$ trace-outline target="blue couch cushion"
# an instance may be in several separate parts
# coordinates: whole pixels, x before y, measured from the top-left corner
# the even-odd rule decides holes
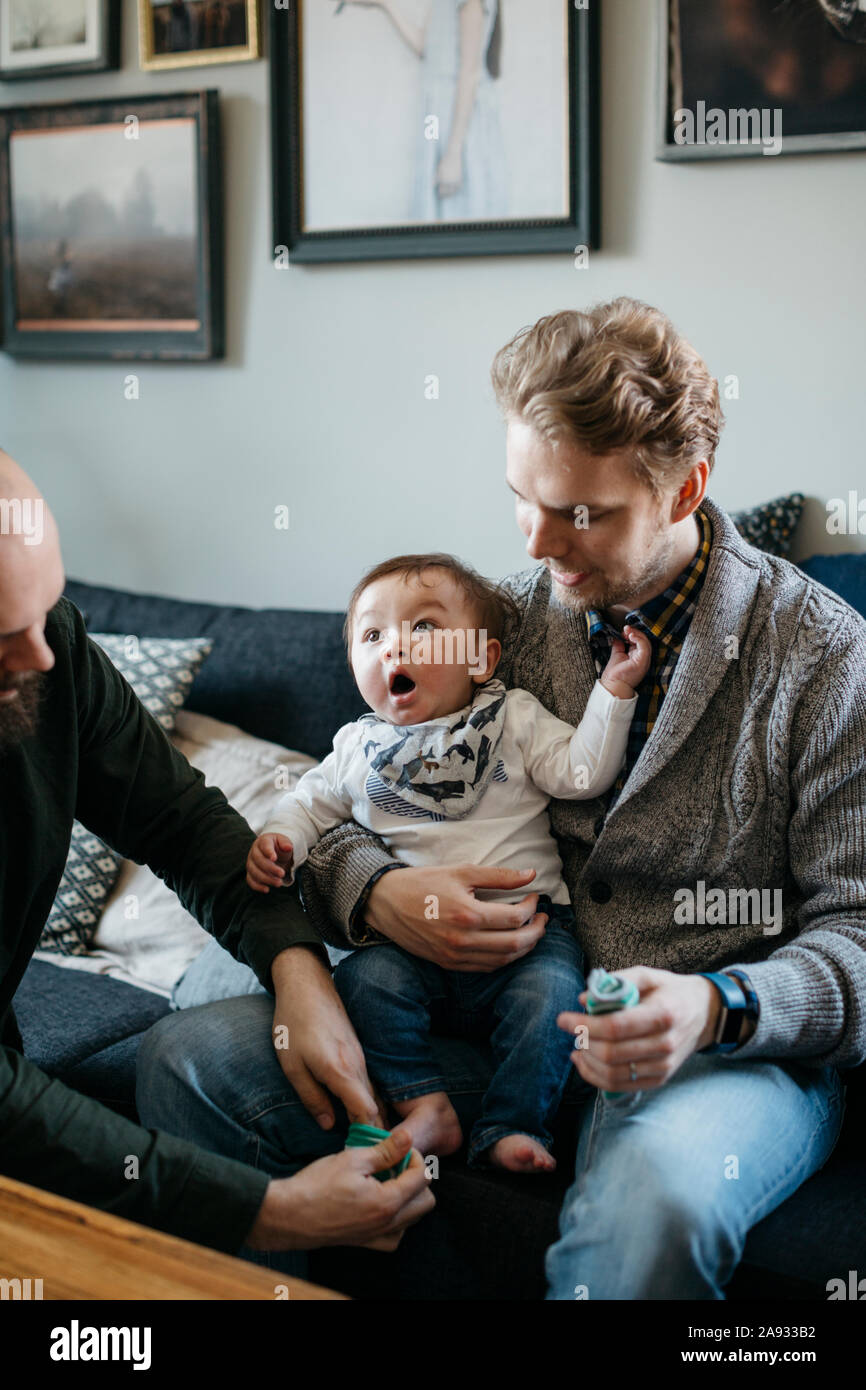
[[[799,563],[799,568],[816,581],[839,595],[866,619],[866,553],[855,554],[846,553],[837,555],[815,555]]]
[[[29,963],[12,1003],[23,1041],[24,1055],[45,1072],[86,1093],[129,1110],[134,1106],[135,1078],[135,1056],[141,1035],[154,1023],[171,1010],[167,999],[146,990],[106,977],[35,960]]]
[[[366,711],[347,665],[342,638],[342,613],[278,609],[253,609],[180,601],[69,581],[64,593],[81,610],[91,631],[161,637],[206,637],[213,640],[213,651],[196,678],[185,707],[238,726],[254,735],[321,759],[331,751],[332,739],[338,728]]]

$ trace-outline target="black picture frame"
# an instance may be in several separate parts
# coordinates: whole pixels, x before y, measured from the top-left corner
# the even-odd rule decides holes
[[[84,75],[117,69],[120,65],[120,46],[121,0],[99,0],[99,19],[100,29],[98,45],[99,51],[96,57],[83,61],[15,67],[3,66],[0,59],[0,83],[75,75]]]
[[[573,253],[579,248],[596,249],[600,243],[599,174],[600,160],[599,111],[599,41],[601,0],[563,0],[568,35],[569,113],[569,210],[566,217],[465,223],[430,223],[415,227],[398,226],[343,230],[308,231],[303,229],[303,154],[301,108],[301,56],[303,0],[296,0],[287,8],[270,7],[271,116],[274,256],[287,249],[289,262],[310,264],[333,262],[516,254]]]
[[[96,358],[126,360],[201,361],[219,358],[224,354],[224,272],[219,93],[215,90],[0,109],[0,241],[2,245],[3,351],[22,358]],[[98,328],[97,323],[112,323],[111,318],[71,319],[79,326],[63,328],[60,314],[45,320],[25,319],[18,313],[18,250],[15,235],[10,143],[17,133],[56,132],[71,128],[112,125],[125,129],[133,117],[143,126],[148,122],[193,122],[195,159],[194,308],[192,316],[171,327],[159,327],[160,318],[149,319],[150,327],[133,327],[128,318],[116,327]],[[50,237],[56,241],[65,235],[54,229]],[[70,260],[74,267],[75,244],[70,247]],[[128,271],[123,278],[126,288],[132,283]]]
[[[678,143],[673,132],[677,110],[674,93],[675,79],[688,82],[689,74],[684,72],[681,29],[682,19],[680,0],[656,0],[657,26],[657,99],[656,160],[663,162],[683,162],[719,159],[764,157],[764,147],[758,142],[710,142]],[[827,129],[798,134],[795,114],[795,134],[786,133],[792,123],[783,109],[779,122],[782,134],[779,153],[785,155],[831,153],[866,149],[866,104],[861,102],[861,117],[851,129],[839,128],[838,120],[827,119]],[[841,51],[850,50],[866,27],[866,16],[859,12],[845,10],[847,22],[823,12],[828,42],[839,43]],[[813,25],[821,17],[817,3],[813,12],[776,7],[779,17],[800,28],[807,22]],[[715,101],[712,86],[708,82],[705,106],[726,111],[731,108],[730,103]],[[735,110],[757,109],[751,93],[732,104]],[[701,0],[703,19],[717,0]],[[866,46],[860,37],[855,46],[863,52],[866,63]],[[818,56],[813,46],[811,56],[814,63]],[[692,110],[691,104],[685,103],[682,110]],[[840,15],[843,7],[835,6]]]

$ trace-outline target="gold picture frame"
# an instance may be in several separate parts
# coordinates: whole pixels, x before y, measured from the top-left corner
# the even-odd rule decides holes
[[[139,65],[142,70],[165,70],[253,60],[261,56],[261,29],[259,17],[259,0],[138,0],[139,50]],[[179,22],[173,41],[175,45],[184,39],[184,23],[191,44],[187,47],[168,46],[169,31],[168,26],[173,19]],[[244,42],[237,42],[239,11],[245,20]],[[215,44],[212,39],[219,36],[220,28],[229,41]],[[157,34],[157,23],[167,26],[161,34]],[[175,15],[169,12],[182,6],[182,13]]]

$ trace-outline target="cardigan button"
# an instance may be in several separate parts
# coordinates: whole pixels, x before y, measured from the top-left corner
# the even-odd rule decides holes
[[[592,901],[601,904],[607,903],[612,898],[613,890],[609,884],[600,880],[595,880],[589,887],[589,895]]]

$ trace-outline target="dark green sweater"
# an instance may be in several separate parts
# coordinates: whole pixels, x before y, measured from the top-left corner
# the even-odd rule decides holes
[[[272,989],[270,962],[285,947],[306,943],[322,952],[321,939],[303,915],[296,894],[258,896],[245,885],[245,860],[254,835],[245,821],[174,747],[100,648],[87,637],[82,616],[65,598],[49,614],[45,633],[56,663],[46,675],[37,731],[0,755],[0,1170],[4,1174],[188,1239],[234,1253],[242,1245],[260,1207],[268,1181],[267,1175],[157,1131],[145,1130],[44,1074],[25,1058],[10,1004],[50,912],[66,860],[74,817],[127,858],[149,865],[176,893],[186,909],[233,955],[251,966],[267,989]],[[126,1156],[139,1156],[139,1179],[125,1177]]]

